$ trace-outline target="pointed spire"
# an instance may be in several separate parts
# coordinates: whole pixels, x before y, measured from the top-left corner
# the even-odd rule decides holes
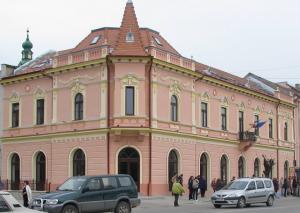
[[[125,9],[121,26],[119,32],[118,39],[116,43],[116,47],[112,54],[113,55],[135,56],[145,56],[146,54],[143,43],[142,42],[141,35],[138,23],[133,4],[131,0],[128,0]]]

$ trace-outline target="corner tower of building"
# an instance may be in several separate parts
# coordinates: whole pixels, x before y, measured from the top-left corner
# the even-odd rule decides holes
[[[125,9],[122,22],[118,36],[115,49],[112,53],[112,55],[127,56],[145,56],[146,54],[144,47],[142,42],[140,29],[138,23],[133,4],[131,0],[128,0]]]
[[[27,30],[27,37],[25,41],[24,41],[22,45],[23,49],[22,54],[22,60],[20,61],[19,66],[20,66],[26,63],[31,60],[32,60],[32,57],[33,53],[31,49],[33,48],[33,44],[31,42],[29,38],[29,30]]]

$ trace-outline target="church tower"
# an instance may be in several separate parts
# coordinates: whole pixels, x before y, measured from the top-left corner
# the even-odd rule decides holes
[[[27,28],[27,37],[25,41],[24,41],[22,45],[23,49],[22,54],[22,60],[20,62],[18,66],[20,66],[31,60],[32,60],[33,52],[31,50],[33,47],[33,45],[29,39],[29,31]]]

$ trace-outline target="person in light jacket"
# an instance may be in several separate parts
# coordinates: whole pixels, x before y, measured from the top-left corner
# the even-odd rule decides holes
[[[32,192],[28,181],[24,181],[24,186],[22,192],[23,197],[23,201],[24,207],[27,207],[28,209],[30,202],[31,204],[32,198]]]
[[[178,179],[173,183],[172,189],[172,193],[174,196],[175,197],[174,202],[174,206],[177,207],[179,206],[178,202],[179,196],[180,196],[185,192],[183,187],[180,183]]]

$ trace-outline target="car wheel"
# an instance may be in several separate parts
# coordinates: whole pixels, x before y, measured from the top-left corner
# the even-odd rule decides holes
[[[217,208],[221,208],[221,205],[215,204],[214,203],[214,207]]]
[[[131,211],[130,205],[126,202],[124,201],[120,201],[122,202],[119,202],[115,210],[115,213],[130,213]]]
[[[273,206],[274,201],[274,197],[273,196],[269,196],[267,201],[266,204],[268,206]]]
[[[237,206],[239,208],[244,208],[246,204],[245,198],[244,197],[240,197],[238,201]]]
[[[63,209],[62,213],[78,213],[78,209],[73,205],[66,205]]]

